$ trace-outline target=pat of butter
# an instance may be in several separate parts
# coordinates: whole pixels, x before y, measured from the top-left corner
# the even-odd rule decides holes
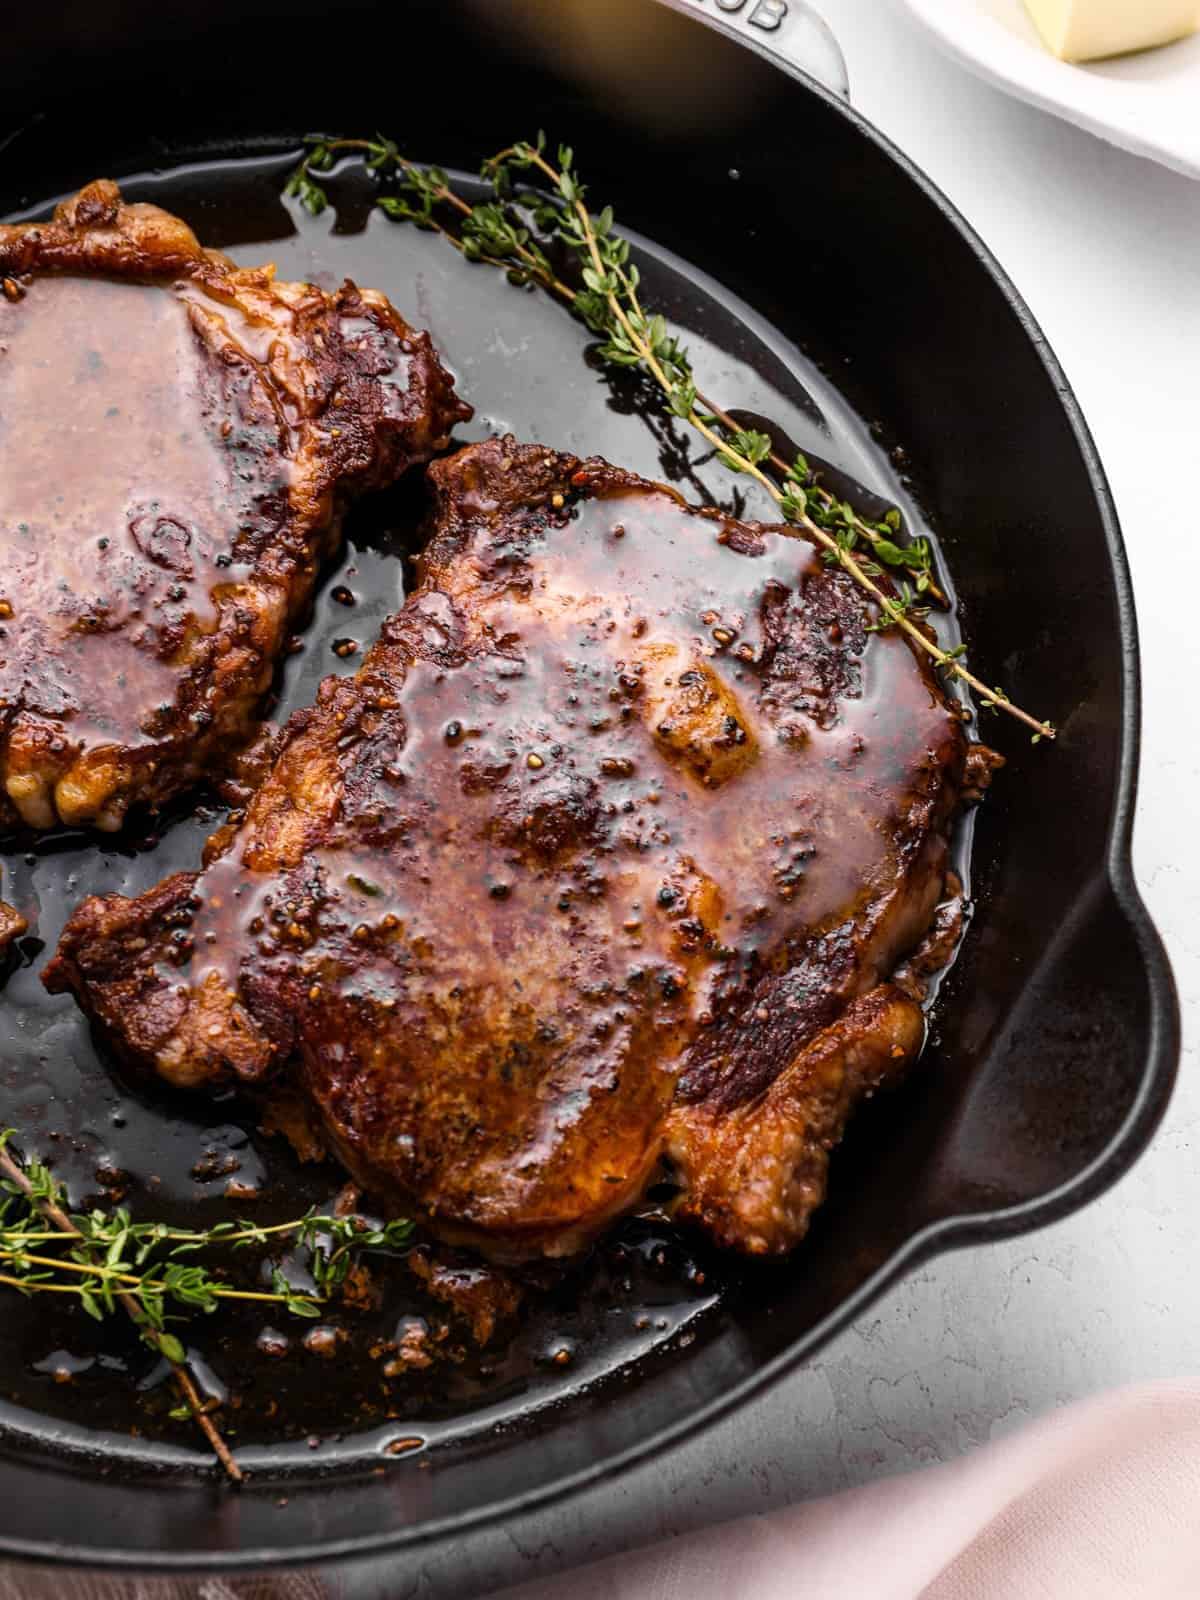
[[[1195,0],[1024,0],[1027,8],[1049,50],[1066,61],[1086,61],[1156,47],[1179,39],[1200,29],[1200,7]]]

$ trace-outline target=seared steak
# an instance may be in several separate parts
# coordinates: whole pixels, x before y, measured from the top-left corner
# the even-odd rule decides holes
[[[51,223],[0,227],[0,823],[118,827],[131,803],[156,806],[206,773],[247,736],[289,632],[307,608],[320,563],[337,545],[341,516],[353,495],[390,482],[446,444],[454,422],[469,415],[424,333],[415,333],[381,294],[346,283],[333,294],[309,284],[276,282],[271,267],[241,269],[200,245],[185,223],[151,205],[124,205],[114,184],[98,181],[58,208]]]
[[[873,633],[864,597],[802,537],[689,508],[673,491],[611,467],[507,440],[472,447],[430,468],[438,509],[419,584],[352,678],[325,681],[315,706],[290,720],[274,766],[241,824],[213,837],[206,871],[174,876],[138,900],[90,898],[71,919],[46,984],[72,990],[124,1056],[178,1085],[299,1089],[355,1179],[446,1235],[503,1256],[571,1252],[638,1200],[663,1168],[679,1182],[678,1209],[726,1244],[763,1254],[795,1245],[824,1190],[827,1159],[856,1100],[906,1067],[923,1042],[921,1008],[891,977],[930,928],[947,883],[947,843],[968,753],[960,719],[921,659],[897,633]]]

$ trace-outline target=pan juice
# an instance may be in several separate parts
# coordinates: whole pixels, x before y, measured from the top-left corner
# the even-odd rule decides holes
[[[535,1269],[519,1315],[482,1350],[405,1265],[368,1257],[380,1303],[363,1311],[330,1306],[323,1339],[278,1306],[230,1307],[182,1325],[202,1386],[226,1402],[220,1421],[245,1467],[271,1470],[385,1460],[493,1429],[581,1389],[686,1357],[686,1349],[721,1333],[726,1296],[768,1293],[771,1274],[803,1271],[803,1245],[794,1260],[766,1268],[725,1257],[667,1225],[651,1204],[566,1270]],[[299,1163],[284,1138],[262,1134],[256,1110],[233,1095],[190,1097],[124,1075],[97,1044],[70,996],[47,996],[38,976],[69,912],[87,893],[137,894],[171,872],[198,866],[203,843],[227,812],[212,794],[188,797],[160,818],[133,818],[119,836],[11,837],[0,842],[3,894],[31,923],[0,971],[0,1125],[18,1128],[20,1146],[50,1162],[77,1207],[127,1205],[135,1217],[200,1228],[243,1215],[266,1225],[330,1207],[344,1180],[336,1166]],[[391,222],[375,209],[360,168],[347,161],[328,180],[332,206],[316,219],[280,195],[295,153],[148,172],[122,182],[125,198],[152,201],[184,216],[202,239],[247,266],[273,260],[280,276],[334,287],[345,277],[384,291],[415,326],[427,328],[477,415],[455,435],[462,444],[504,431],[584,456],[597,454],[747,519],[778,520],[769,497],[713,460],[704,442],[650,403],[639,382],[604,370],[589,352],[592,335],[540,292],[513,288],[494,268],[467,263],[438,236]],[[901,465],[839,394],[834,377],[696,267],[634,236],[646,304],[663,312],[690,350],[701,386],[748,426],[768,426],[784,451],[800,449],[827,468],[827,483],[870,515],[898,505],[909,532],[933,537]],[[177,1401],[167,1368],[118,1317],[99,1324],[50,1295],[30,1299],[5,1296],[0,1351],[0,1447],[25,1448],[52,1432],[54,1448],[181,1466],[207,1461],[200,1436],[167,1414]],[[310,702],[325,675],[351,673],[408,586],[426,499],[418,474],[363,503],[347,519],[345,548],[324,574],[310,618],[281,667],[268,713],[277,722]],[[956,867],[969,886],[970,813],[959,830]],[[878,1105],[852,1123],[847,1152],[878,1115]],[[953,614],[935,620],[945,643],[959,641]],[[426,1366],[402,1359],[425,1340],[435,1356]],[[461,193],[479,192],[477,179],[451,175]],[[56,196],[25,215],[45,215]]]

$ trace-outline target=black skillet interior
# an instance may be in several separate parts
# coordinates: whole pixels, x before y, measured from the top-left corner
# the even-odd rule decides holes
[[[465,438],[505,425],[560,446],[596,450],[728,502],[729,481],[650,427],[633,398],[585,366],[586,338],[556,311],[455,260],[439,241],[365,220],[352,180],[336,223],[294,225],[276,198],[283,151],[306,129],[387,130],[412,157],[470,170],[483,154],[542,125],[573,142],[599,196],[648,241],[650,281],[732,403],[768,415],[808,449],[931,522],[962,593],[968,640],[1011,694],[1059,723],[1058,747],[1033,749],[1008,725],[983,730],[1011,759],[980,817],[973,869],[979,914],[940,1001],[929,1052],[909,1087],[860,1119],[838,1160],[832,1198],[798,1257],[773,1270],[739,1271],[635,1228],[590,1267],[583,1312],[562,1295],[484,1390],[460,1378],[332,1439],[355,1388],[310,1358],[276,1370],[287,1433],[321,1426],[321,1450],[251,1449],[260,1474],[236,1497],[195,1472],[190,1435],[106,1445],[108,1462],[70,1452],[76,1400],[55,1402],[31,1365],[50,1335],[12,1337],[0,1358],[9,1444],[0,1435],[0,1551],[147,1565],[325,1555],[432,1536],[586,1480],[711,1415],[813,1348],[903,1267],[947,1243],[1019,1230],[1076,1206],[1123,1170],[1147,1139],[1171,1086],[1178,1036],[1169,970],[1130,883],[1127,838],[1136,742],[1136,639],[1119,538],[1101,475],[1064,383],[1019,305],[945,206],[845,109],[710,30],[639,0],[612,7],[629,55],[609,80],[593,52],[569,64],[571,8],[553,5],[301,5],[123,2],[23,10],[7,22],[0,214],[24,212],[96,175],[141,176],[128,192],[176,205],[210,241],[298,273],[355,271],[431,327],[481,414]],[[0,1118],[65,1131],[56,1158],[77,1185],[113,1150],[134,1176],[171,1171],[157,1204],[216,1218],[220,1190],[185,1181],[199,1148],[266,1166],[279,1213],[327,1195],[331,1179],[298,1173],[239,1123],[236,1107],[195,1110],[110,1080],[67,1008],[37,1001],[35,946],[0,1000],[35,1050],[8,1028]],[[398,595],[397,529],[412,524],[414,500],[401,495],[358,520],[343,579],[362,599],[353,613],[326,595],[283,689],[285,706],[306,698],[338,634],[366,638]],[[97,884],[147,883],[194,851],[204,823],[182,818],[156,850],[92,852],[77,840],[31,859],[9,852],[5,876],[42,896],[42,939],[73,896]],[[392,1458],[385,1444],[400,1433],[429,1438],[426,1449]],[[93,1423],[119,1429],[116,1401],[97,1401]],[[254,156],[224,175],[180,167]],[[576,1358],[564,1374],[542,1358],[567,1343]],[[69,1478],[71,1529],[64,1529],[58,1487]]]

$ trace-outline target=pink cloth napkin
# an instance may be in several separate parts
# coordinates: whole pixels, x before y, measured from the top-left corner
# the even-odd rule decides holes
[[[1124,1389],[1066,1408],[961,1460],[808,1504],[729,1524],[551,1579],[504,1591],[503,1600],[835,1600],[1200,1600],[1200,1379]]]

